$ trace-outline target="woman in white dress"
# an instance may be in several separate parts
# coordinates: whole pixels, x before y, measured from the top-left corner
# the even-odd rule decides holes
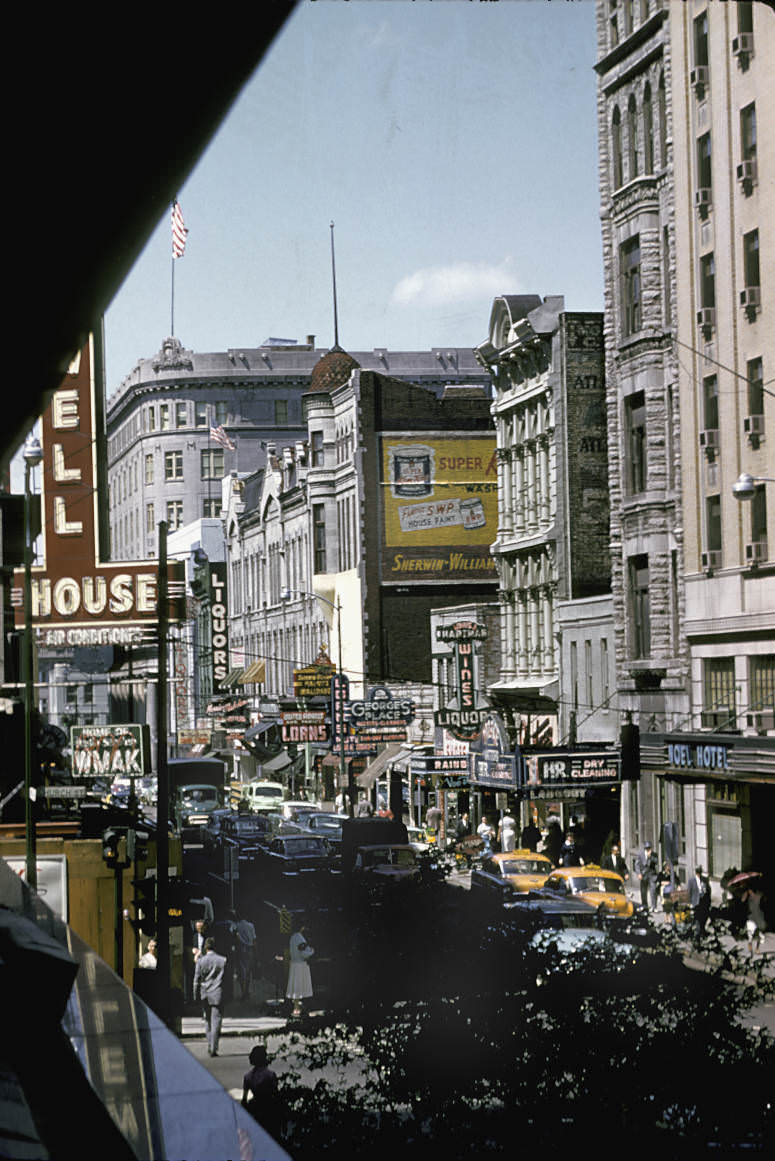
[[[301,1015],[303,999],[311,998],[313,994],[310,969],[307,961],[314,954],[314,950],[308,945],[304,933],[305,929],[302,921],[290,937],[289,947],[290,959],[288,981],[285,995],[293,1002],[292,1016],[297,1017]]]

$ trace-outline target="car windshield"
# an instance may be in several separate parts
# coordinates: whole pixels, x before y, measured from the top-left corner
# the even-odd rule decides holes
[[[585,876],[575,876],[570,880],[573,893],[588,892],[600,892],[620,894],[624,894],[624,887],[621,881],[598,876],[589,875]]]
[[[213,789],[202,787],[193,788],[185,792],[185,798],[192,802],[198,803],[210,801],[217,799],[217,792]]]
[[[323,851],[321,840],[314,838],[305,839],[289,839],[284,842],[284,849],[286,854],[294,856],[301,855],[320,855]]]
[[[342,828],[342,824],[332,819],[316,819],[309,822],[312,827],[314,821],[314,829],[334,833],[341,833]]]
[[[596,929],[597,925],[596,918],[593,913],[587,914],[580,914],[552,914],[547,916],[545,926],[549,929],[570,929],[575,928]]]
[[[546,862],[536,859],[520,858],[501,862],[500,866],[503,874],[509,875],[516,874],[547,874],[551,867]]]

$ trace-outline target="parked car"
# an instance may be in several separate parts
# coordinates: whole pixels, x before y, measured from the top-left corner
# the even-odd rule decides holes
[[[526,849],[519,849],[511,852],[496,853],[485,858],[480,867],[474,867],[471,873],[471,891],[500,902],[512,899],[518,895],[526,895],[531,891],[543,886],[552,871],[552,863],[546,856]]]
[[[202,840],[205,854],[212,857],[219,849],[225,820],[229,819],[234,813],[230,807],[213,810],[202,830]]]
[[[547,878],[543,889],[548,895],[561,898],[571,896],[578,898],[592,905],[623,919],[631,917],[635,911],[634,904],[627,897],[622,877],[613,871],[605,870],[593,864],[577,867],[557,867]]]
[[[259,858],[259,870],[270,876],[293,877],[297,876],[310,877],[330,872],[333,868],[333,855],[325,837],[303,832],[295,834],[284,834],[275,836],[261,852]]]
[[[339,854],[341,850],[342,838],[342,825],[346,816],[323,812],[314,812],[302,817],[302,822],[304,827],[311,832],[326,839],[333,853]]]

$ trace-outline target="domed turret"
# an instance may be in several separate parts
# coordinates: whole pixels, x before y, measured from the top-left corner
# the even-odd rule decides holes
[[[336,343],[333,347],[316,363],[311,372],[309,392],[330,392],[344,385],[348,380],[353,369],[361,367],[359,363]]]

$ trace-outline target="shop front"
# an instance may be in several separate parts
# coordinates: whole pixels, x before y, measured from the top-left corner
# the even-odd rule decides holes
[[[653,776],[658,784],[660,838],[663,848],[675,839],[677,859],[684,882],[699,865],[718,883],[730,869],[762,871],[772,882],[775,875],[775,845],[772,840],[772,829],[775,818],[775,737],[705,734],[641,735],[643,776]],[[669,857],[669,850],[663,849],[663,857]]]
[[[557,820],[564,834],[573,828],[585,853],[585,862],[598,862],[614,841],[620,840],[621,818],[621,759],[618,751],[579,748],[564,750],[557,749],[523,752],[523,775],[520,787],[522,825],[532,822],[544,833],[552,821]]]

